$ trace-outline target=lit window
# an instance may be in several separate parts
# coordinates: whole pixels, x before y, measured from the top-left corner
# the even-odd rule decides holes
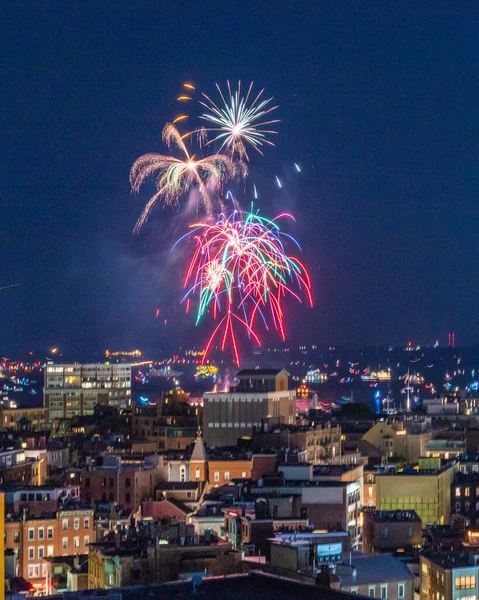
[[[219,472],[214,472],[214,480],[215,482],[219,482],[220,478],[220,476]]]
[[[80,538],[81,537],[77,536],[73,538],[75,539],[74,540],[73,545],[74,549],[78,549],[80,546]]]
[[[63,539],[62,537],[62,549],[67,550],[68,548],[68,537],[64,537]]]
[[[225,472],[224,475],[224,479],[225,481],[229,481],[230,479],[230,474],[229,472]]]
[[[62,531],[67,531],[68,529],[68,519],[63,519],[62,522]]]
[[[456,487],[455,490],[455,495],[456,497],[460,497],[461,495],[461,489],[460,487]]]

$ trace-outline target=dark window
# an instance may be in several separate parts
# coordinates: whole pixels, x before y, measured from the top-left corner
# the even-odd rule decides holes
[[[35,494],[33,493],[29,493],[28,496],[28,501],[34,501],[35,499]]]
[[[126,503],[130,503],[130,499],[131,499],[130,493],[126,493],[125,496],[125,501]]]
[[[21,496],[21,501],[27,501],[27,495],[26,493],[22,493]]]
[[[130,478],[126,478],[125,482],[126,488],[130,488],[131,486],[131,482]]]
[[[113,478],[109,478],[109,487],[113,487],[114,483],[114,482]]]

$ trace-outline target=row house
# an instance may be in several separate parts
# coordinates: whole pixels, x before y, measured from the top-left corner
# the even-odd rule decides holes
[[[94,513],[91,507],[72,504],[49,516],[26,518],[18,518],[7,515],[5,523],[5,548],[14,551],[16,559],[17,571],[16,575],[29,581],[38,593],[45,593],[46,589],[47,565],[44,559],[61,556],[74,556],[88,553],[88,545],[94,541]]]

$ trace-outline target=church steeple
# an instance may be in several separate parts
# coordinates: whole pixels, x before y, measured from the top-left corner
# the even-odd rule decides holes
[[[196,440],[195,445],[189,462],[206,462],[208,459],[207,453],[200,433]]]
[[[208,480],[208,456],[200,432],[199,432],[190,460],[190,481],[204,482]]]

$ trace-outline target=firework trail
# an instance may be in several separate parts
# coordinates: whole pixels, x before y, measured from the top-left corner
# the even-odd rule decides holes
[[[13,288],[17,287],[21,285],[22,284],[18,283],[16,284],[12,284],[0,287],[0,291],[2,291]]]
[[[225,150],[234,158],[236,154],[238,158],[248,160],[247,145],[251,146],[262,155],[261,145],[265,144],[274,145],[267,137],[268,134],[277,134],[268,127],[280,121],[276,120],[262,120],[278,106],[270,106],[272,98],[262,99],[264,88],[253,98],[252,91],[253,83],[250,84],[245,96],[241,96],[241,82],[238,82],[237,90],[232,90],[230,83],[227,80],[227,93],[223,93],[220,86],[216,84],[221,100],[217,103],[205,94],[202,94],[205,100],[199,103],[208,111],[199,117],[206,122],[206,132],[213,132],[213,138],[206,143],[221,142],[219,152]]]
[[[187,292],[182,300],[189,300],[191,296],[198,296],[196,324],[209,312],[219,321],[205,347],[204,362],[215,338],[221,334],[221,347],[223,351],[229,339],[233,348],[236,364],[240,361],[234,325],[241,325],[250,337],[260,344],[260,340],[256,328],[256,321],[260,318],[268,330],[270,319],[282,338],[285,339],[284,312],[284,299],[291,295],[301,302],[300,292],[304,292],[308,301],[312,306],[311,284],[307,271],[298,258],[286,254],[283,241],[286,237],[297,245],[295,239],[282,232],[277,222],[281,218],[294,218],[286,212],[271,220],[262,217],[252,209],[251,213],[235,209],[229,217],[222,213],[215,224],[200,222],[191,226],[191,231],[178,241],[193,237],[197,244],[186,273],[184,283]]]
[[[212,203],[209,194],[217,191],[226,180],[234,177],[241,172],[241,164],[235,162],[228,156],[221,154],[216,154],[202,158],[197,158],[188,151],[184,140],[175,126],[168,122],[163,129],[163,141],[168,148],[177,148],[182,155],[182,159],[172,156],[153,153],[142,155],[133,163],[130,173],[130,183],[133,192],[138,192],[148,178],[154,177],[157,191],[146,204],[134,228],[135,234],[139,231],[147,219],[154,205],[161,199],[165,205],[179,205],[182,196],[194,185],[198,186],[207,213],[212,214]]]

